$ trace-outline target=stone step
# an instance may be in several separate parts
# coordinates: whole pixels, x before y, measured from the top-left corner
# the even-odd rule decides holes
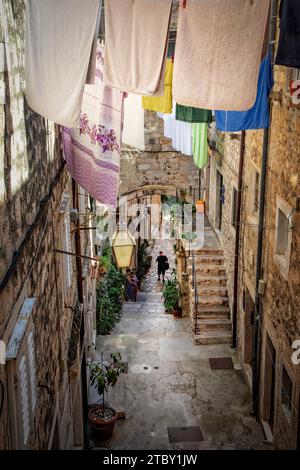
[[[206,275],[210,276],[211,275],[218,276],[216,275],[224,276],[226,275],[226,271],[224,265],[217,265],[209,263],[202,263],[202,264],[195,267],[195,270],[196,274]],[[190,275],[192,275],[192,267],[190,266],[189,265],[188,270]]]
[[[231,320],[227,318],[221,318],[223,319],[216,318],[214,319],[197,319],[196,328],[196,334],[200,334],[203,331],[225,331],[230,332],[231,330]]]
[[[194,335],[194,340],[195,344],[207,345],[208,344],[227,344],[231,343],[232,339],[232,337],[231,332],[221,331],[204,331],[199,334]]]
[[[228,296],[224,297],[217,295],[213,296],[209,295],[201,295],[203,296],[198,295],[198,305],[199,307],[208,306],[220,306],[218,305],[224,306],[228,306],[229,304]],[[193,305],[195,301],[195,300],[193,296],[192,296],[191,301]]]
[[[198,304],[197,313],[197,318],[200,319],[205,319],[222,318],[229,319],[230,317],[230,311],[228,306],[221,306],[223,305],[215,306],[199,306]],[[191,312],[191,315],[194,319],[196,315],[195,306]]]
[[[216,248],[204,247],[206,248],[197,249],[193,250],[194,255],[201,255],[205,254],[212,255],[222,255],[224,254],[224,250],[221,248]]]
[[[195,265],[197,266],[201,265],[203,263],[220,265],[224,265],[224,257],[223,255],[219,255],[201,254],[194,257]],[[190,263],[191,264],[192,264],[191,260]]]
[[[197,286],[202,287],[215,287],[219,286],[222,287],[226,287],[227,283],[227,279],[226,275],[221,276],[215,275],[217,276],[210,276],[202,275],[198,274],[196,277],[196,282]]]
[[[227,288],[223,286],[217,286],[203,285],[201,284],[197,286],[198,297],[205,296],[211,296],[216,297],[214,296],[221,297],[227,297]]]

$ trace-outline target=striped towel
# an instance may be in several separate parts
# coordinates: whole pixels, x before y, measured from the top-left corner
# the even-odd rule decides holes
[[[85,85],[80,121],[80,127],[76,129],[63,128],[64,152],[68,171],[78,184],[88,191],[100,203],[116,207],[119,182],[119,173],[121,138],[121,131],[123,123],[123,93],[118,90],[105,86],[103,81],[104,49],[98,45],[97,56],[96,78],[94,85]]]

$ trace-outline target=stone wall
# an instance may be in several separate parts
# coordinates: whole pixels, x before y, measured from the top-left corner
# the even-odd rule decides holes
[[[275,401],[273,439],[276,448],[295,448],[297,439],[297,424],[299,419],[300,367],[292,364],[291,357],[293,352],[292,344],[295,339],[300,338],[299,294],[300,278],[299,263],[300,259],[299,208],[300,107],[292,104],[289,92],[289,82],[291,70],[283,67],[275,67],[275,84],[271,97],[271,123],[269,143],[267,181],[265,208],[263,259],[263,279],[265,283],[265,294],[261,298],[262,305],[261,332],[262,339],[260,373],[260,416],[269,437],[271,435],[266,410],[268,398],[268,356],[267,337],[270,337],[276,352]],[[252,338],[249,334],[252,319],[246,316],[251,314],[245,306],[245,298],[255,299],[255,281],[257,250],[258,213],[255,209],[255,196],[258,200],[256,178],[261,172],[263,145],[263,131],[247,131],[245,143],[245,162],[243,172],[241,234],[239,263],[238,328],[237,349],[250,389],[252,385],[252,372],[249,356],[252,346]],[[205,171],[210,175],[209,200],[209,220],[216,229],[216,207],[218,195],[216,189],[216,170],[222,174],[225,192],[221,230],[218,234],[224,248],[228,278],[228,289],[231,302],[233,293],[234,255],[235,231],[232,225],[232,186],[237,186],[237,178],[240,146],[238,134],[224,134],[211,132],[210,168]],[[290,210],[290,226],[288,230],[290,242],[290,253],[287,271],[283,270],[275,254],[276,239],[280,233],[276,216],[278,199]],[[289,418],[281,402],[282,390],[282,369],[283,365],[287,371],[292,382],[291,412]]]
[[[120,181],[120,194],[123,195],[147,185],[152,185],[171,186],[176,189],[185,191],[186,195],[193,199],[198,198],[199,176],[199,172],[193,161],[192,157],[181,154],[173,149],[171,140],[164,137],[164,133],[163,120],[157,116],[155,112],[149,111],[145,111],[145,151],[141,152],[134,149],[124,148],[121,154]]]
[[[74,206],[72,181],[65,168],[59,128],[35,113],[27,106],[24,91],[24,50],[25,4],[23,0],[10,1],[4,0],[1,12],[0,38],[5,44],[7,68],[0,76],[1,89],[5,88],[5,100],[0,101],[0,212],[1,220],[0,243],[0,339],[8,344],[24,301],[28,297],[36,298],[31,317],[34,335],[36,370],[36,388],[37,400],[35,410],[30,416],[31,425],[29,439],[25,445],[17,435],[22,427],[21,405],[19,396],[13,396],[19,387],[17,370],[13,372],[18,360],[10,359],[5,367],[0,366],[0,378],[5,388],[4,405],[0,423],[0,449],[10,449],[17,446],[35,449],[46,449],[50,447],[68,448],[83,444],[82,404],[80,375],[82,348],[76,343],[75,367],[70,367],[68,356],[75,304],[78,298],[76,262],[72,256],[70,266],[70,283],[66,285],[66,255],[56,253],[55,249],[66,249],[64,241],[64,224],[70,208]],[[88,345],[90,345],[94,326],[95,306],[95,281],[90,278],[90,262],[85,271],[84,289],[85,318]],[[93,256],[93,238],[88,231],[82,237],[81,252]],[[88,198],[84,191],[80,188],[81,210],[90,217],[90,210],[87,206]],[[75,252],[74,226],[71,222],[69,250]],[[62,209],[62,203],[68,194],[70,207]],[[86,217],[81,216],[80,223],[86,223]]]

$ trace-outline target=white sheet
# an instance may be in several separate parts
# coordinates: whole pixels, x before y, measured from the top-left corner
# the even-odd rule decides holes
[[[29,106],[35,111],[50,120],[67,127],[77,127],[79,123],[80,112],[83,94],[98,16],[99,0],[85,0],[83,5],[82,0],[26,0],[26,32],[25,63],[26,95]]]
[[[124,101],[124,124],[122,138],[122,143],[133,147],[139,150],[145,150],[145,141],[144,118],[144,110],[142,107],[142,96],[132,94],[128,94],[128,97]]]

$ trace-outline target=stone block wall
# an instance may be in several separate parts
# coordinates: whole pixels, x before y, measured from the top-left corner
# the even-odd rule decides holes
[[[69,195],[71,208],[73,189],[72,181],[65,168],[59,127],[33,112],[26,104],[24,74],[25,0],[4,0],[1,4],[0,40],[5,43],[7,69],[0,75],[1,89],[5,91],[5,99],[0,102],[0,215],[1,219],[0,242],[0,339],[8,344],[24,300],[29,297],[35,298],[35,305],[31,317],[33,323],[36,367],[36,384],[37,402],[34,414],[30,418],[32,422],[27,447],[33,449],[46,449],[52,446],[66,448],[74,447],[74,421],[78,422],[80,431],[76,443],[82,446],[82,407],[80,373],[82,350],[77,346],[77,374],[75,378],[68,365],[68,353],[75,305],[78,297],[75,257],[71,264],[71,284],[66,288],[65,255],[57,254],[55,249],[65,249],[63,238],[63,229],[66,212],[60,210],[65,194]],[[14,447],[16,431],[11,410],[15,408],[8,384],[13,359],[7,366],[0,366],[0,378],[5,387],[4,405],[0,423],[0,449],[10,449]],[[95,304],[95,281],[91,280],[88,266],[84,283],[86,313],[84,317],[88,334],[87,340],[90,345],[94,326]],[[88,231],[82,237],[81,252],[92,255],[92,240]],[[70,245],[68,249],[75,253],[74,227],[71,223]],[[82,189],[84,203],[83,211],[91,216],[86,207],[87,196]],[[21,428],[22,419],[18,411],[16,418],[17,427]],[[83,216],[79,222],[84,223]]]

